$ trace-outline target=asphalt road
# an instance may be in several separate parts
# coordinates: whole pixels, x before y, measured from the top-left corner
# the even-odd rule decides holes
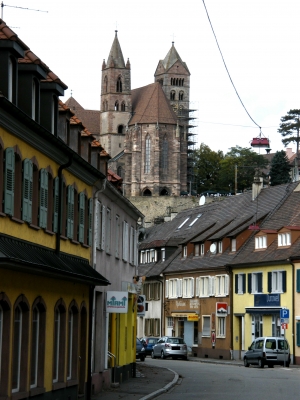
[[[248,400],[298,400],[300,397],[300,368],[289,369],[281,367],[267,368],[261,369],[253,366],[246,368],[242,366],[232,365],[220,365],[188,361],[174,360],[153,360],[146,357],[146,363],[150,365],[155,365],[172,369],[178,373],[180,378],[177,385],[167,393],[161,395],[156,399],[163,400],[190,400],[194,399],[205,400],[233,400],[237,399]]]

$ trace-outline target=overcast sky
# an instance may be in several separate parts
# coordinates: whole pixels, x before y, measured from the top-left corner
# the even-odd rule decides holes
[[[154,82],[154,73],[159,60],[165,57],[174,39],[176,48],[182,59],[186,62],[191,74],[191,88],[190,92],[191,108],[196,109],[197,126],[194,130],[198,146],[202,141],[213,150],[221,150],[225,153],[233,146],[250,147],[250,140],[259,135],[259,129],[249,117],[241,104],[229,79],[211,29],[202,0],[171,1],[167,0],[142,1],[138,0],[115,0],[104,6],[101,0],[52,0],[48,1],[34,0],[5,0],[3,10],[3,19],[18,35],[49,67],[69,87],[63,100],[67,100],[73,91],[73,97],[86,109],[100,109],[100,85],[102,60],[107,60],[116,29],[125,60],[130,58],[132,89]],[[299,108],[300,80],[299,57],[300,47],[300,0],[205,0],[205,4],[232,80],[250,116],[262,129],[262,134],[270,139],[272,152],[283,149],[280,136],[277,132],[281,117],[290,109]],[[47,12],[30,11],[7,6],[15,6],[42,10]],[[296,148],[294,144],[288,147]]]

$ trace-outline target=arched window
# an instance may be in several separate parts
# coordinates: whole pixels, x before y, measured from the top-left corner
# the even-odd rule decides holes
[[[178,86],[178,78],[176,78],[176,86]]]
[[[118,166],[117,171],[117,175],[122,178],[123,178],[123,173],[122,166]]]
[[[125,102],[122,102],[121,105],[121,111],[125,111]]]
[[[165,136],[163,141],[162,158],[162,167],[163,169],[167,169],[168,167],[168,141],[166,136]]]
[[[118,128],[118,132],[119,134],[123,134],[124,132],[124,126],[123,125],[119,125]]]
[[[108,91],[108,79],[106,75],[104,78],[104,83],[103,87],[104,93],[107,93]]]
[[[122,81],[120,75],[117,80],[116,91],[118,92],[122,92]]]
[[[171,78],[171,85],[173,85],[173,78]]]
[[[175,91],[171,91],[170,94],[170,100],[175,100]]]
[[[10,303],[5,293],[1,292],[0,295],[0,395],[8,398],[8,384],[10,372],[8,367],[10,355],[10,348],[11,332],[10,328],[11,322],[11,308]]]
[[[144,190],[142,195],[145,196],[152,196],[152,192],[148,189],[146,189]]]
[[[77,380],[78,360],[78,338],[79,334],[78,329],[79,329],[78,322],[78,308],[76,304],[73,300],[69,308],[68,317],[68,338],[67,361],[67,380]]]
[[[117,100],[115,103],[115,111],[119,111],[119,103]]]
[[[84,302],[81,306],[80,313],[80,328],[79,326],[80,333],[79,356],[80,360],[79,367],[79,381],[78,390],[79,394],[84,394],[86,385],[86,380],[85,378],[86,374],[87,356],[86,345],[88,338],[87,314],[87,309],[85,304]]]
[[[66,318],[66,309],[62,300],[62,299],[57,302],[54,312],[54,335],[53,358],[53,377],[54,389],[56,383],[63,382],[64,380],[65,355],[65,350],[66,332],[65,328]]]
[[[149,134],[146,138],[145,145],[145,173],[150,173],[150,158],[151,140]]]
[[[182,90],[179,94],[179,100],[183,100],[184,94],[184,93]]]
[[[161,196],[168,196],[169,194],[168,190],[165,188],[161,190],[160,195]]]

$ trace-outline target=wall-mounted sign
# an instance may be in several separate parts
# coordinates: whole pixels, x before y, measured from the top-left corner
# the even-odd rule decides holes
[[[194,315],[188,315],[187,317],[187,321],[196,322],[198,322],[199,318],[200,317],[196,314]]]
[[[146,306],[146,296],[144,295],[139,295],[137,301],[137,316],[141,317],[145,316]]]
[[[269,307],[280,306],[280,294],[254,294],[254,307]]]
[[[128,311],[128,292],[118,291],[108,291],[107,293],[106,310],[107,312],[112,313],[127,313]]]
[[[219,316],[227,316],[228,312],[228,307],[227,303],[223,302],[217,302],[216,305],[216,315]]]

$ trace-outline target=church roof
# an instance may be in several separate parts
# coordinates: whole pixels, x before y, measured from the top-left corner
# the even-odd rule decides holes
[[[107,66],[108,68],[111,67],[112,62],[115,68],[125,68],[125,64],[122,52],[119,41],[117,35],[117,31],[115,31],[115,36],[110,52],[109,57],[108,55]]]
[[[162,62],[164,67],[166,71],[176,63],[174,62],[180,61],[188,71],[189,71],[185,62],[183,62],[181,58],[174,45],[174,42],[172,42],[172,46],[171,48]]]
[[[162,89],[161,84],[157,82],[137,89],[132,90],[132,102],[133,116],[128,125],[132,125],[136,123],[154,123],[173,124],[177,124],[177,118]]]

